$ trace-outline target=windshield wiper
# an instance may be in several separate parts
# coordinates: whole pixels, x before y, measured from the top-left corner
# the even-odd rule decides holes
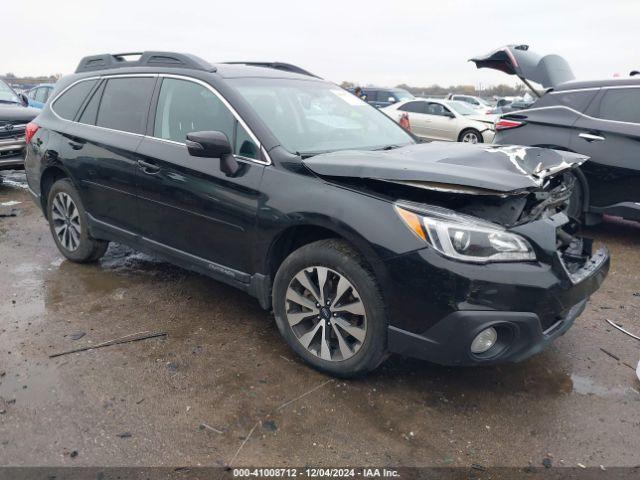
[[[393,145],[388,145],[378,148],[374,149],[374,151],[386,151],[398,148],[401,146],[399,145],[395,145],[391,144]]]
[[[7,104],[21,104],[21,102],[9,100],[0,100],[0,103]]]

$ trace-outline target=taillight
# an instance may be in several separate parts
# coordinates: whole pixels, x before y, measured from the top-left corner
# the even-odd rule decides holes
[[[525,122],[503,119],[498,119],[495,124],[495,131],[511,129],[519,127],[525,124]]]
[[[27,144],[28,144],[40,127],[40,126],[33,122],[31,122],[26,125],[25,134],[25,139]]]

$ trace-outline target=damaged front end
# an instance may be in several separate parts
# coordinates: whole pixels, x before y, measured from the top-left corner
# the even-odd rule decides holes
[[[572,171],[585,161],[587,157],[569,152],[519,146],[443,144],[435,142],[430,144],[399,148],[388,152],[337,152],[304,160],[306,166],[327,180],[373,195],[385,197],[392,202],[408,227],[440,253],[455,260],[474,263],[538,261],[552,265],[571,282],[579,282],[608,257],[605,251],[593,254],[591,241],[577,236],[578,220],[569,217],[569,205],[577,178]]]

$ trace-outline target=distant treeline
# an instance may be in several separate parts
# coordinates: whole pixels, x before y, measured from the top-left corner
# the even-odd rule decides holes
[[[415,87],[404,84],[401,84],[396,86],[406,90],[417,96],[432,96],[441,97],[451,93],[473,95],[488,97],[519,96],[523,95],[526,90],[524,85],[510,86],[505,84],[501,84],[487,87],[482,90],[477,90],[475,86],[471,85],[454,85],[447,87],[443,87],[439,85],[433,85],[426,87]],[[344,88],[352,88],[357,86],[354,82],[345,81],[340,85]],[[366,88],[366,85],[360,85],[361,87]]]

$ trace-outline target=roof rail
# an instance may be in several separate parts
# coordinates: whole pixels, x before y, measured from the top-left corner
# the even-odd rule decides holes
[[[278,62],[254,62],[236,61],[231,62],[222,62],[228,64],[234,64],[260,67],[269,68],[280,70],[288,72],[300,74],[317,78],[322,78],[310,72],[299,67],[288,63]]]
[[[112,54],[105,54],[89,56],[82,58],[75,72],[77,73],[119,68],[132,67],[165,67],[184,68],[212,72],[216,72],[216,67],[196,56],[189,54],[166,52],[149,51],[147,52],[139,52]],[[126,57],[134,57],[130,61]]]

